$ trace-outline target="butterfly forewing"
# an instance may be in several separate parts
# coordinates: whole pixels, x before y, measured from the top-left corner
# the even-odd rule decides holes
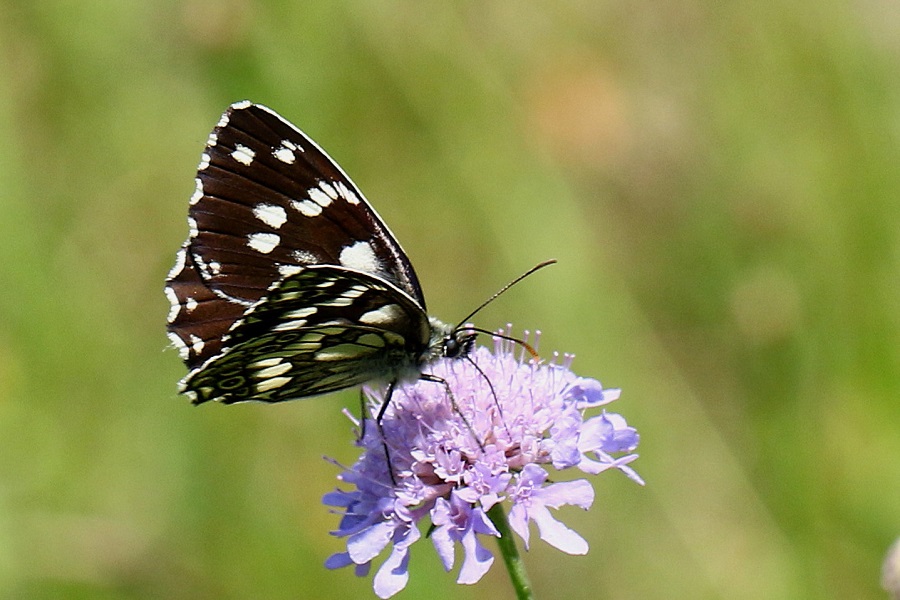
[[[190,370],[181,387],[198,402],[256,400],[272,402],[327,392],[379,378],[393,380],[416,368],[429,350],[433,335],[419,283],[409,260],[384,223],[339,166],[298,129],[266,107],[245,102],[231,105],[210,135],[199,166],[188,217],[190,232],[167,279],[166,294],[170,301],[168,333]]]
[[[170,272],[166,284],[166,293],[172,306],[168,317],[168,335],[179,350],[184,361],[191,370],[198,367],[205,361],[219,353],[223,348],[222,338],[247,309],[244,305],[224,300],[210,289],[202,278],[191,253],[184,246],[178,253],[176,264]]]
[[[233,298],[254,302],[291,266],[330,264],[352,267],[389,280],[425,306],[420,286],[405,253],[350,179],[322,150],[292,125],[268,109],[258,105],[242,103],[231,106],[211,135],[197,176],[198,186],[189,214],[197,232],[190,241],[191,251],[207,268],[200,272],[211,288]]]

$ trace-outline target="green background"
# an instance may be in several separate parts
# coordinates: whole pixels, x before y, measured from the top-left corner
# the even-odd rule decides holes
[[[590,541],[590,554],[571,558],[535,539],[526,559],[539,598],[879,599],[880,560],[900,528],[900,9],[886,2],[784,2],[502,2],[26,1],[0,0],[0,598],[372,598],[371,581],[321,566],[343,544],[327,534],[338,522],[319,499],[335,486],[337,470],[322,455],[353,462],[352,432],[340,408],[357,406],[355,392],[274,406],[191,406],[174,392],[184,368],[166,340],[163,280],[187,231],[185,217],[197,162],[208,133],[229,103],[246,98],[269,105],[309,133],[348,171],[400,239],[419,271],[431,312],[450,322],[461,317],[513,276],[546,257],[561,261],[506,294],[478,317],[478,325],[543,329],[542,350],[576,353],[575,371],[624,390],[616,407],[643,435],[637,467],[648,483],[643,489],[614,472],[593,479],[598,498],[590,512],[564,508],[558,516]],[[500,563],[476,586],[457,586],[424,540],[414,548],[410,585],[398,598],[512,598]]]

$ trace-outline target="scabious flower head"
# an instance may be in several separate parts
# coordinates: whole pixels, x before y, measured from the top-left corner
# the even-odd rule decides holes
[[[325,564],[330,568],[354,565],[357,576],[367,575],[373,561],[390,546],[390,552],[373,577],[376,595],[387,599],[407,585],[410,546],[420,538],[419,522],[430,522],[430,538],[446,570],[454,568],[456,544],[464,550],[457,583],[473,584],[493,565],[493,554],[482,545],[483,536],[500,536],[486,513],[498,502],[510,501],[509,524],[528,548],[530,522],[534,521],[542,540],[569,554],[586,554],[589,545],[581,536],[555,519],[550,510],[567,504],[589,509],[595,496],[588,480],[549,483],[548,464],[559,470],[574,467],[590,475],[617,468],[638,483],[644,483],[628,465],[634,458],[639,436],[620,415],[606,412],[586,417],[585,410],[605,406],[619,397],[619,390],[603,388],[597,380],[578,377],[570,369],[571,355],[545,364],[528,360],[508,341],[495,339],[493,351],[478,346],[467,359],[446,359],[429,366],[429,372],[447,384],[423,380],[396,388],[379,428],[371,421],[366,424],[361,458],[338,478],[356,489],[335,491],[324,496],[323,502],[344,512],[336,535],[347,539],[346,551],[331,556]],[[383,392],[366,390],[373,412],[383,400]]]

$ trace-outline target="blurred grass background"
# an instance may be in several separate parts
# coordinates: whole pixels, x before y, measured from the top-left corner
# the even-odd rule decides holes
[[[355,392],[276,406],[191,406],[174,391],[185,369],[167,343],[162,282],[183,239],[195,168],[208,133],[230,102],[246,98],[267,104],[304,129],[341,163],[388,222],[415,262],[433,313],[452,322],[513,276],[548,256],[561,264],[530,279],[480,314],[479,325],[543,328],[542,349],[575,352],[577,371],[624,390],[617,408],[643,435],[637,468],[649,485],[642,489],[615,473],[596,478],[597,501],[591,512],[562,511],[561,518],[592,544],[587,557],[567,557],[536,540],[526,558],[539,598],[877,599],[881,558],[900,528],[900,8],[880,1],[743,3],[294,2],[237,0],[0,2],[0,597],[9,598],[372,598],[371,580],[323,569],[323,560],[343,545],[327,534],[338,522],[319,501],[335,484],[336,469],[320,456],[353,462],[350,427],[338,411],[357,402]],[[457,586],[424,540],[414,549],[411,584],[398,598],[512,598],[500,564],[476,587]]]

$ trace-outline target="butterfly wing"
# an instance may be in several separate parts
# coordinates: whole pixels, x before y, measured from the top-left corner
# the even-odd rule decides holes
[[[225,338],[226,349],[199,369],[192,371],[182,383],[182,389],[196,404],[212,400],[230,403],[249,400],[276,402],[325,393],[385,377],[395,378],[418,371],[415,359],[428,340],[431,329],[418,318],[421,310],[411,298],[387,281],[341,267],[323,265],[308,267],[284,279],[259,303],[249,310]]]
[[[198,168],[195,191],[191,198],[188,218],[190,233],[167,280],[166,294],[171,304],[167,333],[190,369],[197,370],[228,348],[225,337],[281,280],[309,266],[330,265],[355,270],[389,282],[418,305],[414,330],[427,323],[424,298],[416,274],[398,242],[347,175],[316,144],[291,124],[264,106],[243,102],[230,106],[211,133]]]

